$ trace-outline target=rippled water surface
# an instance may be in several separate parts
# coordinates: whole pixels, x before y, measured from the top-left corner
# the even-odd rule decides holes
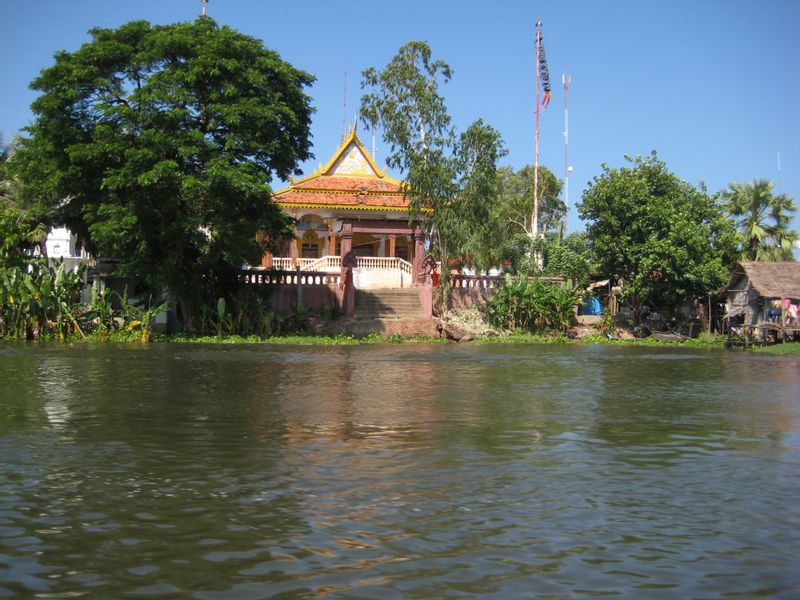
[[[182,345],[98,346],[0,345],[0,598],[197,598],[202,600],[276,598],[574,598],[606,595],[627,598],[800,597],[800,361],[794,358],[696,350],[577,346],[407,345],[335,347],[208,346]]]

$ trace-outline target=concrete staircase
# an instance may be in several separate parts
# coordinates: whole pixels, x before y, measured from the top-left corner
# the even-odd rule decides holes
[[[355,318],[360,319],[420,319],[424,318],[418,290],[414,288],[395,288],[389,289],[356,290],[355,309]]]

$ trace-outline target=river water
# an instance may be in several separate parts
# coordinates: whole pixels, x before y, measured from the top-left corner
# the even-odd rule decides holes
[[[644,598],[800,597],[800,359],[746,353],[669,348],[562,345],[382,345],[319,347],[252,345],[6,345],[0,347],[0,598],[195,598],[205,600],[275,598],[577,598],[601,596]]]

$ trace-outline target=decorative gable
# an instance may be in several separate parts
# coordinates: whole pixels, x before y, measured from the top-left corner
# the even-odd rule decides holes
[[[361,143],[354,128],[337,149],[327,164],[308,176],[296,181],[291,179],[289,187],[275,192],[273,198],[276,203],[284,208],[295,207],[346,210],[366,210],[400,212],[408,213],[409,203],[402,183],[394,178],[385,176],[385,172],[379,169],[368,151]]]
[[[322,168],[320,175],[327,176],[354,176],[358,177],[383,178],[385,173],[379,170],[371,157],[358,138],[354,128],[340,146],[326,166]]]
[[[358,146],[355,141],[351,141],[334,162],[327,174],[334,175],[380,176],[374,169],[365,155]]]

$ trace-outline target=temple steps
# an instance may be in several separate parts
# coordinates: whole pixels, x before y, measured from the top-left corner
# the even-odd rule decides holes
[[[355,318],[360,319],[417,319],[424,318],[418,290],[414,288],[396,288],[389,289],[356,290],[355,307]]]

